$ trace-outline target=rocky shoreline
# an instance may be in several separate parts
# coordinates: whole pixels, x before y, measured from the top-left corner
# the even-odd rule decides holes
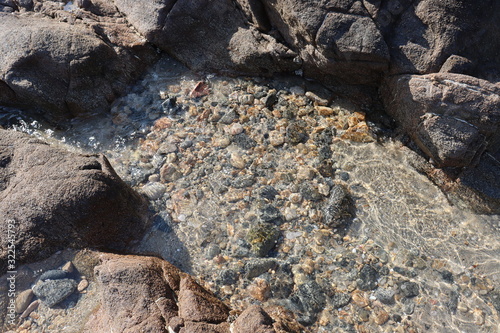
[[[497,235],[499,228],[497,218],[466,213],[450,205],[445,195],[430,181],[414,169],[414,165],[431,165],[396,140],[386,118],[374,122],[355,103],[338,98],[331,101],[321,86],[296,77],[278,80],[213,77],[202,81],[181,66],[160,76],[153,70],[105,116],[89,125],[88,120],[73,126],[73,136],[66,131],[46,133],[44,127],[23,129],[56,145],[105,153],[120,176],[149,201],[153,221],[142,240],[128,248],[129,253],[160,256],[185,271],[198,277],[200,282],[231,308],[230,322],[253,305],[261,305],[279,323],[271,308],[291,312],[287,324],[280,324],[283,331],[340,332],[426,331],[493,331],[498,319]],[[32,319],[17,330],[36,331],[37,327],[83,327],[84,323],[70,325],[72,319],[54,311],[42,303]],[[91,287],[99,283],[91,267],[84,270]],[[75,314],[87,307],[82,298],[68,308]],[[37,265],[27,268],[27,276],[38,276]],[[43,266],[43,271],[60,267],[64,261]],[[98,293],[96,289],[90,305],[97,306]]]
[[[474,4],[462,1],[444,3],[433,0],[264,1],[242,0],[137,2],[125,0],[80,0],[73,2],[0,0],[0,127],[0,271],[3,275],[0,285],[0,324],[13,332],[140,332],[461,332],[494,332],[500,323],[500,219],[500,44],[500,4],[492,0]]]

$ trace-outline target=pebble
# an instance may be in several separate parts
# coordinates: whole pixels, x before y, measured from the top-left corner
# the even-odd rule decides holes
[[[270,132],[269,133],[269,141],[271,145],[276,147],[281,145],[284,144],[285,140],[285,135],[282,133],[278,131],[272,131]]]
[[[262,302],[266,301],[270,296],[271,294],[271,288],[269,284],[265,279],[257,278],[253,281],[253,283],[248,286],[247,289],[250,295],[251,296],[256,299]]]
[[[246,164],[246,162],[244,158],[239,154],[235,153],[232,153],[230,159],[230,164],[234,167],[238,169],[242,169],[245,168]]]
[[[82,280],[78,283],[77,288],[78,292],[80,292],[80,293],[85,290],[88,286],[89,285],[89,281],[83,276],[82,275]]]
[[[351,300],[351,295],[347,293],[337,292],[332,296],[330,300],[333,307],[337,309],[341,308],[349,304]]]
[[[357,287],[361,290],[371,290],[376,289],[378,285],[377,282],[379,275],[377,271],[372,267],[369,265],[364,265],[359,272],[358,277],[357,283]]]
[[[320,97],[314,93],[310,91],[305,92],[305,96],[318,105],[323,106],[327,106],[329,101]]]
[[[375,294],[375,297],[382,303],[387,305],[391,305],[395,304],[395,298],[394,300],[395,292],[395,291],[391,289],[378,289]]]
[[[28,317],[33,311],[37,309],[40,303],[40,300],[35,300],[27,306],[26,310],[20,315],[20,319],[22,319]]]
[[[232,135],[236,135],[242,133],[244,130],[243,126],[239,123],[234,123],[231,125],[230,126],[228,130],[228,133]]]
[[[401,284],[400,289],[402,293],[404,296],[409,298],[414,297],[419,295],[419,287],[417,283],[413,282],[405,282]]]
[[[47,280],[39,283],[33,287],[33,292],[43,303],[49,307],[53,307],[65,299],[74,292],[77,286],[76,280],[70,279],[59,279],[57,280]]]
[[[15,309],[16,313],[23,313],[26,309],[30,303],[33,297],[33,290],[31,289],[27,289],[18,294],[18,295],[15,300]]]
[[[140,191],[142,193],[149,199],[151,200],[155,200],[159,199],[165,194],[166,190],[166,188],[164,184],[157,182],[152,182],[154,183],[149,183],[143,186]]]
[[[376,307],[374,310],[374,320],[376,324],[381,325],[385,324],[389,319],[389,314],[384,310],[382,308]]]

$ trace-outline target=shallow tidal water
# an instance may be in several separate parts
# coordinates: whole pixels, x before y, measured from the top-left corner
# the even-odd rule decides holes
[[[142,240],[131,248],[131,253],[158,255],[203,280],[206,286],[235,309],[244,309],[248,304],[281,305],[297,314],[310,332],[411,332],[498,332],[500,307],[500,217],[473,214],[451,205],[442,191],[412,167],[413,160],[421,158],[389,135],[376,135],[368,120],[354,114],[357,108],[334,98],[326,106],[335,111],[318,108],[318,102],[305,96],[310,83],[299,77],[278,80],[197,76],[172,60],[165,58],[126,95],[116,102],[110,114],[75,120],[65,130],[57,130],[41,122],[24,120],[12,126],[67,149],[88,153],[104,153],[120,176],[149,199],[154,216],[152,225]],[[345,227],[327,227],[322,221],[322,209],[335,183],[347,187],[354,206],[352,215]],[[275,246],[264,257],[277,259],[278,265],[260,265],[247,235],[264,219],[279,231]],[[396,297],[393,303],[381,303],[377,290],[393,290],[398,296],[402,283],[409,281],[419,285],[418,295]],[[364,264],[377,267],[376,288],[359,291],[359,273]],[[329,146],[332,174],[318,172],[318,156],[322,146]],[[287,129],[293,121],[302,121],[300,129],[307,136],[294,145],[288,142]],[[350,294],[354,300],[336,307],[334,294]],[[205,81],[210,88],[194,98],[192,92],[198,81]],[[336,127],[326,145],[317,137]],[[303,184],[308,184],[318,196],[308,200]],[[361,139],[349,136],[350,127],[362,130]],[[270,186],[276,191],[272,200],[261,193]],[[266,105],[268,96],[276,93],[277,100],[270,109]],[[249,275],[249,267],[262,267],[262,272]],[[383,312],[389,315],[386,321],[381,320]],[[166,172],[165,163],[174,166]]]

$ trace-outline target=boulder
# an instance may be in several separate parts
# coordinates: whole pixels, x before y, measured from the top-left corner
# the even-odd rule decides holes
[[[169,263],[160,259],[152,257],[125,256],[102,254],[100,260],[100,264],[94,268],[100,302],[100,308],[92,316],[85,326],[84,332],[121,332],[125,333],[140,332],[168,332],[165,323],[176,316],[178,309],[175,300],[175,291],[179,289],[180,271]]]
[[[398,122],[401,127],[435,163],[438,167],[463,167],[475,165],[485,150],[495,153],[500,142],[500,85],[462,74],[442,73],[426,75],[405,75],[395,76],[386,81],[382,93],[388,113]]]
[[[48,257],[55,252],[69,246],[77,248],[90,247],[118,250],[124,250],[131,241],[140,237],[147,225],[147,206],[144,199],[121,180],[103,155],[83,155],[69,152],[49,145],[26,134],[0,129],[0,239],[3,245],[14,240],[17,263],[37,261]],[[7,246],[3,246],[0,251],[1,262],[0,272],[5,272],[7,267]],[[15,231],[10,235],[7,230]]]
[[[214,1],[204,0],[165,1],[145,4],[141,2],[126,0],[114,0],[118,10],[125,15],[128,21],[149,41],[182,62],[195,71],[216,71],[226,74],[231,73],[261,75],[269,75],[277,72],[290,71],[300,67],[294,60],[296,54],[272,37],[261,33],[253,26],[249,24],[243,12],[231,0],[218,0]]]
[[[146,43],[146,40],[135,34],[124,24],[111,21],[98,23],[95,15],[82,11],[80,16],[61,10],[48,9],[50,2],[45,6],[37,6],[38,10],[48,15],[65,16],[58,21],[42,14],[29,12],[19,13],[0,13],[0,56],[2,60],[0,67],[0,105],[5,105],[42,112],[49,120],[59,120],[77,116],[86,116],[107,111],[115,98],[124,92],[127,87],[156,57],[154,49]],[[86,19],[84,25],[82,18]]]

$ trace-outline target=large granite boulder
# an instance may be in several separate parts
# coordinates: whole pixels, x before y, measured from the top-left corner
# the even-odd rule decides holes
[[[294,62],[296,54],[272,37],[261,33],[254,27],[249,24],[242,11],[231,0],[195,0],[167,1],[147,3],[127,0],[115,0],[116,7],[138,31],[152,43],[181,61],[193,69],[199,71],[207,71],[214,70],[226,74],[230,73],[260,75],[268,75],[278,72],[289,71],[300,68],[300,63]]]
[[[0,13],[0,56],[2,60],[0,64],[0,104],[43,112],[44,116],[52,120],[59,120],[76,116],[86,116],[107,111],[115,98],[124,92],[129,84],[156,58],[156,52],[146,41],[128,28],[125,21],[118,23],[117,19],[103,19],[100,23],[98,16],[81,10],[77,14],[58,9],[46,8],[54,2],[48,2],[38,7],[39,13],[26,12],[22,13]]]
[[[147,213],[147,205],[144,199],[121,180],[103,155],[81,155],[56,148],[25,134],[0,129],[0,273],[7,271],[8,244],[15,244],[17,264],[36,261],[48,257],[57,251],[67,247],[81,248],[90,247],[117,250],[123,250],[145,230],[148,218]]]
[[[384,86],[383,95],[387,111],[435,163],[438,167],[461,167],[475,165],[485,150],[497,152],[500,141],[500,85],[466,75],[447,73],[437,73],[426,75],[403,75],[391,77]]]

